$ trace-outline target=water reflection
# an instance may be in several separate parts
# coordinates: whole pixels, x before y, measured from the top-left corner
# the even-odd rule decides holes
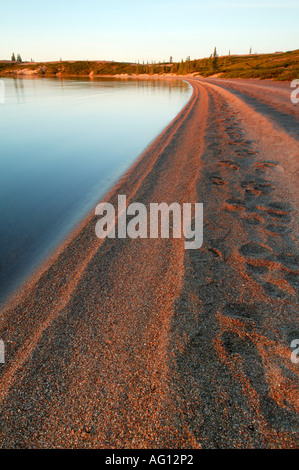
[[[6,93],[5,104],[0,105],[1,124],[0,129],[1,152],[0,165],[0,215],[1,219],[0,244],[0,301],[52,250],[97,202],[113,183],[130,165],[148,144],[175,116],[191,96],[190,86],[182,81],[99,79],[55,79],[18,77],[4,80]]]

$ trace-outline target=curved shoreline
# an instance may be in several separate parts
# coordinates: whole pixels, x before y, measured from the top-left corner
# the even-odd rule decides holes
[[[28,292],[31,288],[51,265],[60,256],[67,246],[84,228],[94,217],[94,209],[86,214],[83,218],[69,234],[65,238],[44,260],[40,265],[36,267],[30,275],[9,295],[7,299],[0,307],[0,311],[4,311],[8,308],[12,308],[20,299],[24,294],[24,290]],[[155,144],[158,144],[158,142],[175,122],[179,119],[181,114],[189,104],[193,96],[193,92],[186,104],[172,120],[146,147],[133,163],[112,185],[109,189],[94,206],[101,202],[109,202],[112,196],[126,179],[130,179],[130,176],[134,170],[146,156]],[[182,79],[182,81],[191,84],[186,80]]]
[[[1,370],[0,397],[1,445],[44,447],[164,448],[237,447],[295,447],[296,441],[297,391],[287,374],[296,374],[295,367],[290,361],[287,341],[296,324],[294,314],[297,304],[292,282],[295,271],[296,248],[289,233],[297,227],[291,215],[296,210],[292,174],[285,165],[282,149],[288,144],[290,164],[295,168],[298,143],[227,91],[205,81],[189,79],[194,89],[191,98],[178,115],[147,149],[105,197],[105,201],[117,205],[117,194],[125,194],[129,202],[203,202],[205,218],[204,247],[200,250],[185,250],[182,239],[113,239],[97,240],[94,231],[96,217],[90,214],[21,292],[6,307],[2,314],[0,336],[8,343],[7,362]],[[281,191],[279,165],[284,168],[285,190]],[[256,127],[257,117],[267,128],[264,133]],[[273,236],[273,225],[288,229]],[[31,431],[25,426],[29,419]]]
[[[153,126],[149,124],[148,129],[143,135],[138,137],[135,152],[125,150],[122,157],[123,162],[115,168],[109,167],[103,172],[104,178],[100,190],[94,192],[93,199],[89,198],[89,203],[81,189],[80,209],[64,212],[63,221],[61,217],[53,221],[60,226],[53,232],[51,241],[51,249],[43,233],[39,233],[40,242],[34,241],[31,246],[24,245],[23,254],[30,250],[25,258],[27,262],[18,261],[10,265],[6,255],[12,250],[18,250],[19,242],[12,236],[13,242],[9,244],[4,241],[2,262],[3,284],[0,290],[0,311],[5,308],[7,304],[11,303],[13,297],[27,285],[37,278],[49,263],[63,247],[92,212],[90,201],[94,200],[94,208],[99,202],[99,197],[103,199],[108,192],[112,189],[152,143],[171,123],[191,98],[192,88],[189,84],[176,82],[174,86],[177,104],[173,110],[173,102],[169,110],[162,110],[161,116]],[[172,82],[164,79],[164,86],[161,90],[167,87],[163,92],[167,101],[168,91],[168,84],[172,86]],[[127,138],[134,138],[134,129],[128,132]],[[30,230],[22,235],[30,239]],[[181,93],[179,88],[183,88],[183,97]],[[99,164],[100,173],[102,174],[101,164]],[[116,137],[119,133],[116,128]],[[52,228],[46,225],[47,230]],[[5,273],[6,266],[9,271]],[[144,106],[148,109],[146,102]],[[94,186],[97,181],[93,181]]]

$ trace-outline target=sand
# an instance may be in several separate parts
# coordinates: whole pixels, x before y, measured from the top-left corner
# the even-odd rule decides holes
[[[204,244],[199,250],[184,250],[184,239],[97,239],[94,231],[97,218],[91,213],[70,237],[4,308],[0,317],[0,337],[6,345],[6,363],[0,366],[0,446],[4,448],[245,448],[290,448],[298,446],[298,365],[291,362],[291,340],[299,338],[298,315],[298,159],[299,155],[298,134],[299,106],[291,104],[289,83],[277,84],[252,80],[195,79],[187,79],[193,85],[193,94],[187,105],[103,199],[117,205],[117,194],[126,194],[128,202],[204,203]]]

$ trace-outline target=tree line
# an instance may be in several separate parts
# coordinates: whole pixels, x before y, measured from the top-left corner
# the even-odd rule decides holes
[[[17,54],[17,58],[15,57],[15,53],[13,52],[11,57],[11,61],[13,62],[22,63],[22,59],[20,54]]]

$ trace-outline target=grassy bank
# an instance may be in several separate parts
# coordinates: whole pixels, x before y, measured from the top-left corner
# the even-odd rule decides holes
[[[124,74],[131,75],[141,75],[143,74],[152,75],[156,74],[161,75],[165,74],[184,75],[200,75],[206,77],[214,75],[218,75],[224,78],[253,78],[283,80],[292,80],[299,77],[299,48],[298,50],[268,54],[232,55],[217,57],[212,57],[195,60],[188,59],[173,63],[166,62],[162,63],[140,64],[123,62],[103,61],[68,61],[33,63],[27,63],[0,62],[0,74],[5,75],[22,74],[26,75],[51,76],[91,76],[120,75]]]

